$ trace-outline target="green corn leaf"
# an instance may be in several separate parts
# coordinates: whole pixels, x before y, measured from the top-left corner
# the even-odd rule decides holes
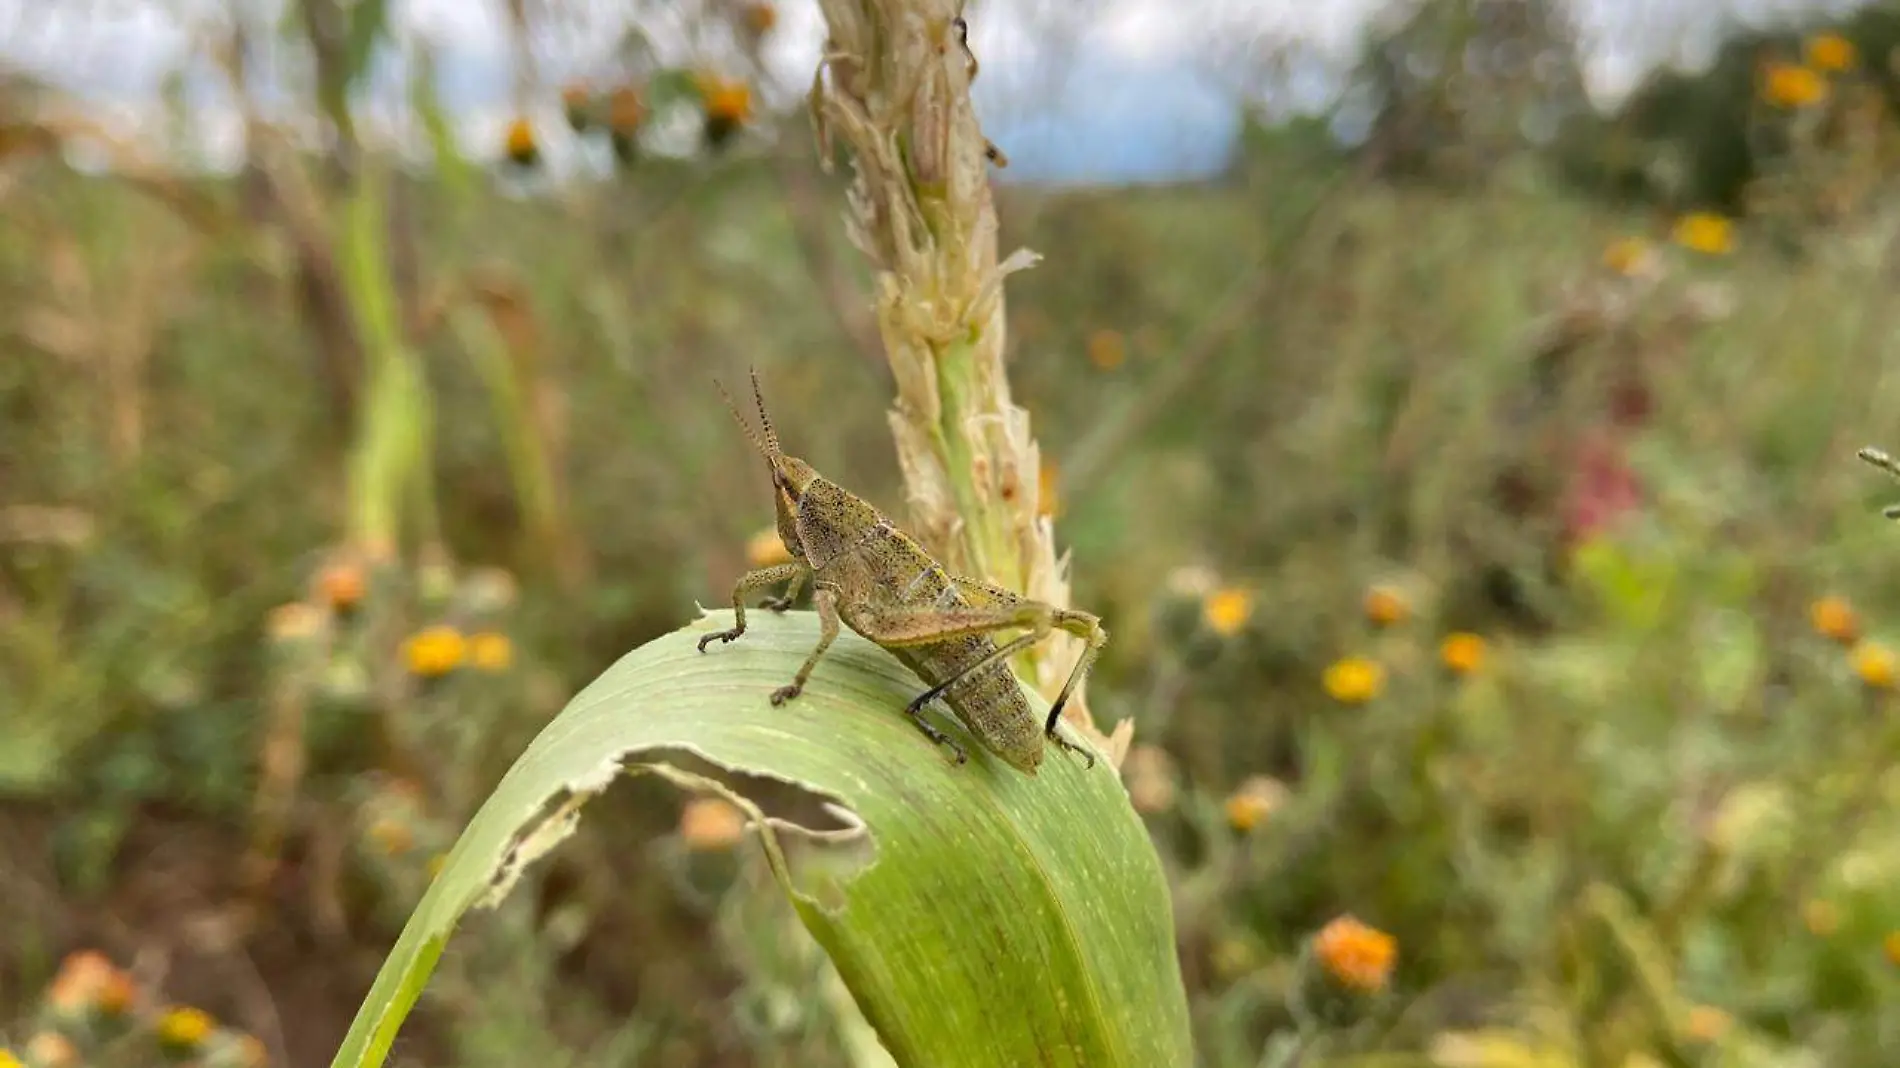
[[[724,768],[795,783],[852,813],[870,839],[869,864],[810,892],[832,864],[790,864],[787,857],[824,853],[817,839],[779,821],[758,822],[759,810],[733,795],[754,817],[766,855],[804,924],[828,953],[858,1005],[901,1068],[1018,1068],[1022,1065],[1164,1068],[1192,1063],[1186,1000],[1176,957],[1169,895],[1157,856],[1112,767],[1051,752],[1032,779],[991,758],[945,714],[938,721],[970,753],[967,765],[955,766],[906,719],[901,708],[922,686],[892,656],[850,632],[839,637],[797,700],[774,708],[767,695],[790,679],[818,638],[814,615],[755,611],[738,641],[696,652],[696,638],[731,621],[728,612],[712,613],[627,655],[576,697],[523,754],[467,827],[393,949],[333,1063],[338,1066],[380,1066],[456,924],[470,909],[497,899],[524,867],[571,831],[585,802],[623,773],[652,772],[689,787],[708,782],[665,762],[684,750]]]

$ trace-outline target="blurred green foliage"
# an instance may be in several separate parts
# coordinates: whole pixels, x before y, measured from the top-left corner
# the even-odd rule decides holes
[[[1539,17],[1501,26],[1475,1],[1425,5],[1365,75],[1382,116],[1363,150],[1338,152],[1319,121],[1250,126],[1225,182],[1138,190],[1003,189],[1004,240],[1047,257],[1008,285],[1014,393],[1035,416],[1078,599],[1116,634],[1089,692],[1097,719],[1137,724],[1125,776],[1167,866],[1204,1064],[1876,1064],[1900,1038],[1900,826],[1892,614],[1900,604],[1884,485],[1852,453],[1892,437],[1900,386],[1889,369],[1895,15],[1879,7],[1838,26],[1860,57],[1813,107],[1767,106],[1758,64],[1801,61],[1807,33],[1738,36],[1706,74],[1661,76],[1606,119],[1574,109],[1575,72],[1482,85],[1502,106],[1474,117],[1406,55],[1527,33],[1544,48],[1564,44]],[[798,116],[769,121],[717,160],[651,156],[550,193],[533,173],[466,160],[437,180],[371,168],[338,178],[304,156],[226,180],[84,175],[39,150],[50,135],[7,112],[0,181],[0,896],[0,1033],[25,1060],[48,1029],[99,1025],[97,1002],[56,1003],[66,953],[98,946],[122,966],[142,1012],[185,1002],[260,1038],[273,1062],[327,1063],[384,951],[476,800],[580,682],[725,591],[770,515],[764,479],[732,437],[709,380],[757,364],[812,463],[898,514],[883,365],[862,343],[862,269],[842,240],[836,180],[816,173]],[[455,1064],[862,1065],[864,1037],[754,857],[687,819],[667,790],[632,782],[445,961],[396,1059]],[[345,254],[381,263],[390,335],[412,358],[431,433],[413,460],[435,517],[364,545],[351,466],[374,394]],[[1717,209],[1729,253],[1670,243],[1680,212]],[[365,181],[381,200],[351,247],[346,207]],[[1551,137],[1517,138],[1533,104],[1564,119]],[[1440,648],[1456,632],[1483,640],[1475,663]],[[1367,615],[1375,586],[1403,607]]]

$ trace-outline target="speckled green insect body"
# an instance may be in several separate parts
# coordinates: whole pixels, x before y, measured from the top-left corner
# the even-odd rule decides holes
[[[959,765],[968,758],[961,747],[922,716],[923,707],[939,696],[986,749],[1022,772],[1034,776],[1044,754],[1044,739],[1095,762],[1091,753],[1056,732],[1062,708],[1109,637],[1095,615],[1030,600],[998,586],[952,574],[870,504],[822,477],[806,462],[783,453],[766,411],[755,371],[753,385],[764,437],[759,437],[726,396],[735,419],[768,463],[775,488],[777,528],[793,562],[754,570],[741,577],[733,590],[734,627],[700,638],[698,648],[739,638],[746,630],[746,596],[785,581],[785,595],[762,602],[761,607],[783,612],[809,578],[821,638],[790,683],[770,695],[775,706],[798,696],[842,624],[891,652],[929,686],[906,706],[905,712],[926,736],[949,751]],[[1039,722],[1008,665],[1008,658],[1059,629],[1083,637],[1086,648],[1044,721]],[[999,645],[991,635],[1008,629],[1026,632]]]

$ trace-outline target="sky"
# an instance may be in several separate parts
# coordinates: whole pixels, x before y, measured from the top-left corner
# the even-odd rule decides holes
[[[1010,156],[1009,178],[1051,181],[1134,182],[1190,178],[1218,171],[1229,155],[1238,121],[1237,87],[1269,50],[1292,56],[1307,75],[1292,90],[1317,101],[1329,91],[1328,72],[1349,64],[1368,20],[1389,15],[1394,0],[970,0],[971,45],[983,64],[974,95],[987,132]],[[228,5],[220,0],[0,0],[0,63],[19,66],[77,93],[98,111],[135,125],[150,121],[159,84],[193,49],[193,26],[209,25]],[[1571,0],[1585,48],[1587,85],[1599,103],[1614,103],[1660,62],[1694,66],[1712,56],[1725,24],[1767,25],[1848,12],[1855,0]],[[400,36],[430,41],[439,56],[439,84],[467,144],[493,146],[514,110],[515,67],[502,0],[391,0]],[[629,7],[668,8],[664,0],[550,0],[563,17],[537,31],[533,50],[540,80],[548,84],[531,116],[549,132],[542,140],[557,165],[579,150],[561,143],[553,87],[597,68],[611,52]],[[781,22],[766,53],[782,101],[809,83],[821,35],[816,0],[780,0]],[[189,80],[209,163],[236,152],[236,115],[215,79],[202,70]],[[651,27],[663,57],[682,60],[692,47],[663,14]]]

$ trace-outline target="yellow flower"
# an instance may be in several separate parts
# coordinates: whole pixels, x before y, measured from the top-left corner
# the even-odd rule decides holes
[[[72,1041],[57,1031],[42,1031],[32,1037],[25,1048],[26,1058],[37,1068],[77,1068],[81,1063],[78,1050]]]
[[[1804,903],[1802,908],[1803,922],[1810,933],[1818,937],[1829,937],[1837,931],[1840,923],[1839,910],[1832,902],[1819,899],[1813,899]]]
[[[206,1013],[193,1007],[173,1007],[158,1020],[157,1035],[161,1045],[170,1050],[188,1052],[200,1046],[215,1028],[215,1021]]]
[[[25,1068],[17,1056],[9,1049],[0,1046],[0,1068]]]
[[[1640,237],[1626,236],[1610,243],[1604,250],[1602,261],[1610,270],[1625,276],[1633,276],[1640,273],[1655,260],[1649,243]]]
[[[1710,255],[1722,255],[1733,250],[1733,223],[1724,216],[1707,212],[1697,212],[1685,215],[1678,220],[1673,230],[1673,240],[1678,244],[1693,251]]]
[[[1465,677],[1474,674],[1483,666],[1487,650],[1486,642],[1481,636],[1467,632],[1456,632],[1445,637],[1441,643],[1439,652],[1441,663],[1454,674]]]
[[[1818,634],[1837,642],[1850,645],[1858,639],[1860,632],[1859,619],[1851,604],[1843,597],[1832,595],[1817,599],[1810,605],[1809,614],[1811,625]]]
[[[504,146],[507,157],[516,164],[523,166],[531,166],[539,159],[539,152],[531,122],[525,117],[517,117],[510,122],[506,132]]]
[[[1858,61],[1857,47],[1850,40],[1837,33],[1821,33],[1808,39],[1805,49],[1807,62],[1816,69],[1829,72],[1841,72],[1851,69]]]
[[[1397,955],[1396,938],[1359,921],[1349,914],[1332,920],[1314,937],[1313,948],[1318,961],[1336,981],[1353,990],[1369,993],[1383,989],[1389,980]]]
[[[469,660],[476,669],[488,672],[499,672],[507,670],[512,662],[512,643],[507,635],[497,632],[482,632],[472,636],[468,643]]]
[[[1893,651],[1882,645],[1869,641],[1863,641],[1853,647],[1852,656],[1854,671],[1864,684],[1874,689],[1890,689],[1894,687],[1900,668]]]
[[[424,629],[408,639],[404,646],[404,657],[410,672],[424,678],[436,678],[447,674],[463,663],[467,650],[467,642],[456,628],[446,625],[436,625]]]
[[[679,833],[689,849],[697,851],[715,851],[728,848],[737,842],[744,833],[746,822],[744,812],[720,797],[706,796],[689,800],[682,811]]]
[[[1362,603],[1363,610],[1368,620],[1376,626],[1385,627],[1402,622],[1409,614],[1409,606],[1402,594],[1395,588],[1387,586],[1374,586],[1365,593]]]
[[[1894,930],[1887,933],[1884,937],[1882,943],[1883,954],[1891,965],[1900,966],[1900,930]]]
[[[1243,833],[1251,831],[1283,804],[1288,792],[1284,784],[1268,776],[1254,776],[1244,781],[1225,803],[1225,813],[1230,826]]]
[[[1778,62],[1767,65],[1763,73],[1761,91],[1763,98],[1772,105],[1785,108],[1798,108],[1813,105],[1825,99],[1828,89],[1825,77],[1814,69],[1796,64]]]
[[[762,568],[790,562],[792,557],[782,540],[777,528],[773,526],[762,529],[747,541],[746,554],[748,562],[752,568]]]
[[[1246,625],[1252,615],[1253,599],[1251,592],[1237,587],[1223,587],[1210,593],[1203,602],[1203,618],[1210,630],[1223,637],[1231,637],[1239,633]]]
[[[1695,1005],[1687,1012],[1686,1031],[1693,1041],[1705,1044],[1717,1041],[1729,1031],[1733,1022],[1732,1017],[1721,1009],[1706,1005]]]
[[[1126,348],[1122,335],[1117,331],[1106,329],[1101,329],[1093,332],[1088,339],[1087,352],[1090,362],[1099,370],[1110,371],[1119,367],[1125,362]]]
[[[1323,675],[1323,686],[1328,695],[1337,701],[1348,704],[1362,704],[1378,696],[1384,686],[1385,674],[1383,666],[1368,657],[1353,656],[1341,659],[1328,666]]]

